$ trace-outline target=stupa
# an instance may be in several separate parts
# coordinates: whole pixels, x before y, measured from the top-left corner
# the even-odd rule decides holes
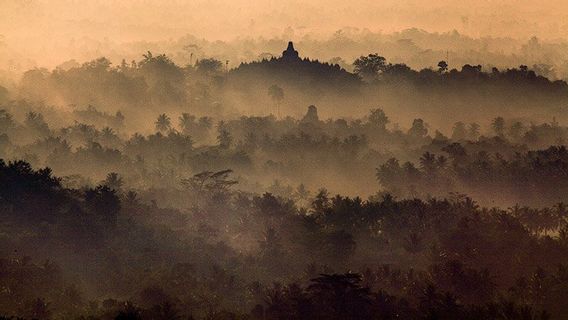
[[[300,60],[298,52],[294,48],[293,42],[291,41],[290,41],[287,48],[282,54],[282,60],[289,61]]]

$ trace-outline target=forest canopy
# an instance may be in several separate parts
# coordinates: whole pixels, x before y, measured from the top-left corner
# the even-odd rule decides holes
[[[435,33],[411,29],[388,34],[363,31],[338,32],[328,39],[305,37],[295,43],[284,37],[217,41],[188,36],[159,43],[151,41],[120,46],[110,41],[98,47],[97,57],[65,61],[66,51],[54,66],[18,67],[0,75],[0,319],[139,319],[270,320],[291,319],[356,320],[427,319],[547,320],[568,318],[568,123],[568,88],[563,51],[567,45],[559,40],[474,38],[455,32]],[[0,37],[0,58],[9,56],[3,45]]]

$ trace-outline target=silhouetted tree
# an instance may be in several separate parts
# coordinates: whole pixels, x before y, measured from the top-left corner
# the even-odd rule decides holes
[[[284,98],[284,90],[280,87],[276,85],[273,85],[268,88],[268,94],[271,98],[275,104],[276,114],[279,118],[280,116],[280,104],[281,102]]]
[[[467,133],[465,124],[462,122],[456,122],[454,125],[452,135],[452,140],[462,140],[466,139]]]
[[[498,117],[493,120],[492,125],[491,123],[492,128],[497,136],[502,137],[504,136],[505,124],[505,122],[503,118],[502,117]]]
[[[470,140],[474,141],[478,139],[480,134],[479,129],[480,131],[480,128],[479,124],[475,123],[470,123],[468,127],[468,136]]]
[[[411,128],[409,129],[408,134],[415,137],[421,138],[425,137],[428,133],[428,131],[427,127],[425,123],[422,119],[414,119],[413,123]]]
[[[375,80],[379,73],[385,71],[387,65],[385,57],[379,56],[376,52],[367,56],[362,56],[356,59],[353,64],[355,73],[364,79],[371,80]]]
[[[165,114],[160,114],[158,117],[156,122],[155,123],[156,131],[160,132],[165,133],[171,130],[171,121],[169,117]]]
[[[447,71],[448,69],[448,65],[446,61],[440,61],[437,65],[439,69],[437,70],[441,73],[443,73]]]
[[[217,130],[218,134],[217,137],[217,141],[219,145],[220,148],[224,149],[228,149],[231,147],[233,139],[230,133],[225,127],[224,122],[220,122],[218,125]]]
[[[379,108],[370,110],[369,121],[369,123],[383,131],[386,130],[386,126],[389,122],[388,118],[382,109]]]
[[[124,183],[122,178],[116,173],[114,172],[110,172],[107,176],[103,182],[102,185],[106,186],[113,190],[117,191],[121,189]]]

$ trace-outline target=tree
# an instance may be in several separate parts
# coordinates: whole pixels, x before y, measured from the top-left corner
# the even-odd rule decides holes
[[[494,119],[491,125],[494,131],[497,136],[502,137],[504,136],[505,124],[505,122],[503,118],[502,117],[498,117]]]
[[[214,197],[220,198],[227,194],[230,187],[238,183],[238,181],[229,178],[233,171],[229,169],[214,172],[206,171],[196,174],[190,178],[181,180],[181,182],[184,187],[197,195],[195,204],[199,207],[201,198],[205,198],[210,199]]]
[[[155,56],[150,52],[143,55],[144,59],[138,64],[141,72],[145,75],[147,80],[152,80],[152,82],[159,80],[168,82],[179,81],[183,79],[183,73],[182,69],[177,66],[173,61],[164,54],[162,54]]]
[[[385,113],[381,108],[378,108],[370,110],[369,121],[369,123],[375,127],[376,127],[383,131],[386,130],[386,125],[390,122],[389,119]]]
[[[205,129],[209,129],[212,127],[212,123],[213,123],[211,118],[206,116],[199,118],[199,120],[198,122],[200,127],[204,128]]]
[[[217,140],[219,144],[219,147],[223,149],[228,149],[231,147],[233,138],[232,137],[230,133],[225,127],[225,125],[223,121],[222,120],[219,124],[217,129],[218,133]]]
[[[319,119],[317,107],[313,105],[310,105],[304,117],[302,118],[301,123],[308,123],[315,124],[319,123]]]
[[[5,133],[10,129],[14,127],[15,127],[15,123],[13,119],[13,116],[5,110],[4,109],[0,109],[0,133]]]
[[[413,123],[411,128],[409,129],[408,134],[415,137],[421,138],[425,137],[428,133],[428,131],[426,123],[421,119],[414,119]]]
[[[8,101],[9,99],[9,92],[5,87],[1,86],[0,87],[0,103],[3,103]]]
[[[297,188],[294,193],[294,197],[299,201],[306,201],[309,199],[310,195],[310,191],[306,188],[304,184],[300,184]]]
[[[444,151],[448,153],[454,164],[455,165],[465,158],[467,155],[466,149],[459,143],[455,142],[455,143],[450,144],[442,148],[442,151]]]
[[[156,122],[155,123],[156,131],[163,133],[167,132],[171,130],[171,120],[165,113],[159,115]]]
[[[108,226],[112,227],[116,226],[118,216],[121,206],[120,200],[116,194],[116,191],[104,185],[100,185],[93,189],[89,189],[85,191],[85,201],[88,207],[95,216],[99,217],[104,226]]]
[[[115,318],[117,320],[140,320],[142,319],[140,309],[130,302],[126,302],[122,307],[118,313]]]
[[[187,113],[182,113],[182,114],[179,118],[179,125],[182,133],[187,135],[191,133],[192,129],[192,128],[195,124],[196,117]]]
[[[223,64],[221,61],[211,58],[205,58],[207,59],[202,59],[196,62],[196,68],[198,72],[206,76],[210,76],[221,72]]]
[[[398,190],[400,186],[400,182],[403,178],[401,172],[402,174],[402,169],[399,162],[396,158],[390,158],[387,162],[383,164],[378,168],[376,170],[376,177],[382,186],[391,191]]]
[[[110,172],[106,177],[102,184],[105,186],[109,187],[111,189],[116,191],[120,190],[124,183],[122,178],[115,172]]]
[[[431,174],[435,172],[438,166],[437,163],[435,155],[429,152],[425,152],[419,159],[421,167],[426,173]]]
[[[101,133],[104,138],[111,138],[116,136],[114,130],[111,128],[107,126],[102,129]]]
[[[438,71],[441,73],[443,73],[447,71],[448,70],[448,66],[447,62],[442,60],[443,61],[440,61],[437,65],[439,69]]]
[[[46,135],[49,133],[49,129],[48,125],[45,121],[43,115],[40,113],[33,112],[29,112],[26,114],[26,118],[24,122],[27,127],[33,130],[38,134],[42,135]]]
[[[510,126],[509,133],[510,137],[516,141],[519,141],[521,138],[524,130],[524,126],[521,122],[517,121]]]
[[[277,85],[272,85],[272,86],[268,88],[268,94],[271,98],[275,104],[276,114],[279,118],[280,116],[280,104],[281,102],[284,98],[284,92],[282,88]]]
[[[331,233],[327,236],[326,240],[326,244],[324,248],[326,254],[331,260],[334,264],[341,263],[347,265],[348,260],[355,251],[357,245],[352,234],[349,233],[344,230],[339,230]],[[346,217],[343,214],[341,218]]]
[[[378,74],[385,71],[387,66],[385,57],[379,56],[376,52],[367,56],[362,56],[356,59],[353,64],[355,74],[359,75],[361,78],[369,80],[375,80]]]
[[[348,273],[346,274],[323,274],[319,277],[311,280],[311,283],[307,290],[310,294],[311,300],[314,306],[314,313],[313,319],[371,319],[372,312],[371,309],[371,301],[372,297],[369,288],[365,288],[361,287],[361,275],[357,274]]]
[[[281,244],[281,240],[279,236],[274,228],[268,227],[262,236],[262,239],[258,242],[261,256],[269,266],[270,270],[277,270],[282,267],[281,259],[284,252]]]
[[[325,213],[330,204],[329,194],[327,190],[323,188],[319,190],[317,194],[312,201],[311,207],[311,211],[315,214],[317,214],[321,215]]]
[[[462,122],[456,122],[454,125],[452,135],[452,139],[457,141],[466,139],[467,133],[465,124]]]
[[[29,318],[34,319],[50,319],[51,315],[51,311],[49,309],[49,303],[45,302],[44,299],[38,298],[34,300],[33,301],[29,307]]]
[[[137,205],[139,201],[137,192],[133,191],[134,190],[129,190],[124,197],[125,201],[127,204],[132,206]]]
[[[480,134],[480,125],[476,123],[470,123],[468,127],[468,135],[469,139],[474,141],[478,139]]]

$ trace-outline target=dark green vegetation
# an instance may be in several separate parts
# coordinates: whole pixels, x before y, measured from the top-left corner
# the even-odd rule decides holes
[[[184,182],[191,186],[185,197],[199,195],[197,205],[188,212],[142,203],[135,192],[112,189],[106,185],[78,190],[65,188],[47,169],[35,171],[25,162],[1,163],[2,250],[7,253],[1,261],[1,308],[3,314],[43,318],[88,316],[105,318],[134,313],[147,318],[170,319],[175,316],[222,319],[246,318],[291,319],[389,319],[399,317],[407,319],[546,319],[544,310],[562,319],[567,315],[564,303],[568,288],[568,244],[565,205],[540,210],[516,208],[507,210],[479,208],[471,199],[461,196],[448,200],[395,200],[389,195],[373,200],[329,195],[324,189],[315,195],[305,209],[298,208],[293,201],[267,193],[258,195],[231,190],[230,172],[202,174]]]
[[[552,117],[564,113],[568,87],[564,81],[549,81],[523,66],[503,71],[483,72],[480,67],[465,65],[460,72],[441,62],[436,69],[416,71],[373,54],[356,59],[354,75],[337,66],[295,57],[293,47],[283,59],[269,59],[226,71],[222,62],[203,58],[191,66],[179,67],[163,55],[146,54],[143,60],[114,67],[105,58],[67,69],[29,71],[15,87],[0,92],[0,243],[0,316],[33,319],[259,319],[565,319],[568,315],[568,187],[568,128]],[[475,118],[463,111],[474,106],[481,110]],[[365,100],[364,114],[349,111]],[[255,109],[276,115],[250,115]],[[438,114],[435,124],[426,116]],[[334,113],[341,105],[344,116]],[[546,120],[531,116],[539,112]]]
[[[11,94],[0,94],[0,99],[9,100],[20,99],[49,106],[84,108],[91,104],[104,113],[114,114],[119,110],[130,120],[128,132],[147,130],[148,121],[133,121],[155,116],[159,112],[179,114],[185,112],[201,115],[232,116],[247,114],[275,114],[301,116],[307,105],[325,106],[325,117],[363,117],[368,111],[370,102],[378,104],[398,122],[410,121],[418,115],[430,124],[449,130],[452,122],[469,120],[463,118],[466,113],[470,121],[483,122],[498,116],[526,118],[530,121],[549,121],[554,117],[565,117],[568,97],[568,87],[563,80],[549,80],[524,65],[514,68],[498,69],[494,67],[484,69],[479,65],[447,65],[415,70],[404,64],[389,62],[377,54],[364,55],[355,61],[355,71],[364,81],[344,70],[337,64],[321,63],[307,58],[287,59],[276,58],[241,64],[238,68],[227,70],[227,64],[214,59],[201,59],[190,65],[177,65],[165,55],[155,55],[149,52],[140,60],[113,65],[106,57],[81,64],[76,63],[51,70],[35,69],[25,72]],[[277,98],[268,91],[273,86],[281,87],[283,95]]]

